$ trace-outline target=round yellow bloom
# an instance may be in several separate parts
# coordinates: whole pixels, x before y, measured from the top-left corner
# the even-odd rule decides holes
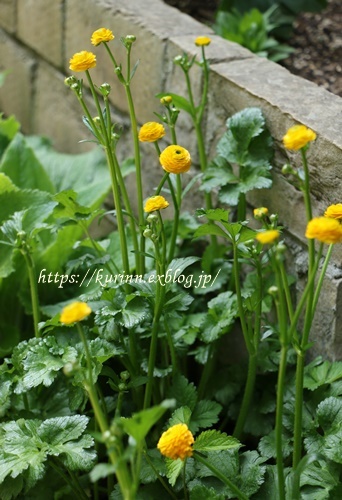
[[[157,195],[159,196],[154,196],[149,198],[146,202],[144,207],[144,211],[148,213],[155,211],[156,211],[167,208],[169,204],[166,199],[162,196]]]
[[[188,428],[186,424],[181,423],[173,426],[163,433],[158,442],[157,447],[161,453],[163,455],[174,460],[179,458],[183,460],[188,457],[191,457],[193,452],[192,447],[193,442],[194,444],[194,438],[191,432]]]
[[[342,242],[342,226],[339,221],[333,218],[322,217],[318,217],[311,220],[308,224],[306,230],[305,236],[310,239],[316,239],[324,243],[328,244],[332,244]]]
[[[327,208],[324,214],[325,217],[336,219],[342,219],[342,203],[338,203],[340,204],[331,205]]]
[[[178,174],[187,172],[190,168],[191,164],[191,157],[189,152],[184,148],[178,145],[170,145],[162,152],[159,158],[161,164],[164,170],[170,173]]]
[[[266,230],[266,231],[258,233],[255,237],[260,243],[264,244],[268,244],[272,243],[279,238],[280,234],[278,230]]]
[[[163,125],[159,123],[155,122],[146,122],[141,128],[139,132],[139,140],[142,142],[154,142],[162,138],[165,134],[165,129]]]
[[[85,51],[80,51],[82,52],[75,53],[69,62],[70,64],[69,68],[73,71],[78,72],[88,70],[96,66],[96,55],[91,52]]]
[[[94,46],[98,46],[100,43],[104,42],[108,42],[114,39],[115,38],[111,30],[110,30],[106,28],[101,28],[95,31],[94,31],[91,37],[91,42]]]
[[[298,150],[302,148],[308,144],[308,142],[314,141],[316,138],[316,133],[310,129],[303,125],[295,125],[288,130],[286,134],[283,138],[283,143],[286,149],[293,150]]]
[[[253,212],[256,219],[260,219],[267,215],[268,215],[268,209],[265,207],[258,207],[260,208],[255,208]]]
[[[85,302],[76,301],[64,307],[61,313],[60,318],[60,322],[67,325],[71,324],[75,322],[81,321],[91,314],[92,310]]]
[[[209,37],[205,36],[201,36],[196,38],[195,43],[196,46],[206,46],[210,44],[211,43],[211,39]]]

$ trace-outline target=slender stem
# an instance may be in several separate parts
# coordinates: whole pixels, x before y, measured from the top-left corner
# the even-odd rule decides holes
[[[155,193],[156,196],[159,195],[165,183],[169,178],[170,173],[169,172],[165,172],[162,179],[159,184]]]
[[[35,270],[35,266],[31,255],[23,248],[22,253],[25,259],[27,267],[30,286],[31,301],[32,307],[33,319],[33,323],[35,335],[36,339],[40,337],[39,329],[38,326],[40,319],[39,301],[38,294],[37,282]]]
[[[311,302],[311,309],[310,314],[306,316],[307,321],[304,326],[303,335],[299,351],[297,350],[296,383],[295,408],[294,433],[293,466],[296,470],[301,459],[302,447],[302,424],[303,402],[304,371],[305,363],[305,355],[312,323],[322,286],[324,278],[331,255],[333,245],[330,245],[316,286],[316,290]],[[322,246],[321,244],[311,278],[312,285],[310,288],[314,291],[313,280],[316,276],[318,265],[322,251]]]
[[[234,438],[240,439],[241,435],[243,431],[247,416],[249,411],[251,399],[253,394],[255,383],[257,368],[257,363],[258,359],[256,354],[250,356],[249,354],[247,379],[245,387],[244,394],[238,417],[233,434]]]
[[[207,468],[213,472],[216,477],[222,481],[225,485],[229,487],[239,500],[248,500],[248,498],[227,476],[223,474],[214,466],[208,461],[202,455],[195,451],[193,456],[195,460],[196,460],[206,466]]]
[[[182,189],[181,174],[176,174],[176,186],[177,190],[176,199],[177,200],[176,205],[174,202],[174,207],[175,211],[174,214],[174,218],[172,232],[170,243],[168,262],[171,262],[174,257],[176,245],[180,215],[181,204],[182,200]]]
[[[184,496],[184,500],[188,500],[188,494],[186,482],[186,461],[185,459],[182,474],[183,486]]]
[[[141,234],[140,245],[140,250],[141,252],[139,256],[140,260],[140,265],[138,270],[138,274],[144,274],[145,266],[145,258],[144,254],[145,248],[145,239],[142,234],[142,229],[144,225],[143,193],[142,180],[142,174],[141,163],[140,150],[137,126],[137,123],[134,106],[130,87],[128,82],[125,86],[126,95],[128,103],[131,123],[131,127],[132,135],[134,146],[136,173],[137,192],[138,210],[138,217]]]
[[[283,456],[282,433],[283,409],[284,388],[286,371],[288,345],[282,345],[281,352],[279,369],[278,373],[277,396],[276,419],[276,426],[275,430],[276,436],[276,450],[277,462],[278,484],[278,500],[285,500],[285,486],[284,471]]]
[[[249,353],[250,354],[254,354],[254,347],[249,336],[248,328],[246,323],[241,289],[240,278],[240,267],[238,257],[238,248],[237,243],[233,240],[233,261],[234,259],[233,268],[233,272],[235,280],[235,285],[238,307],[240,322],[245,342],[246,347]]]
[[[167,322],[168,321],[164,321],[164,325],[167,336],[167,339],[171,358],[172,368],[172,373],[174,377],[178,372],[178,364],[176,350],[174,345],[171,331]]]
[[[108,422],[101,408],[93,381],[92,370],[92,364],[91,357],[87,341],[83,330],[80,324],[77,322],[77,329],[84,347],[86,357],[88,372],[88,377],[85,384],[94,413],[97,422],[98,422],[101,432],[104,433],[109,430]],[[131,493],[131,481],[127,467],[127,465],[124,461],[120,460],[120,457],[113,447],[108,448],[108,454],[112,464],[117,465],[116,474],[124,499],[133,500]]]
[[[144,450],[144,455],[146,460],[153,470],[157,477],[160,482],[165,489],[168,493],[172,499],[177,500],[178,497],[175,495],[163,478],[159,473],[159,472],[155,467],[153,463],[147,453]]]

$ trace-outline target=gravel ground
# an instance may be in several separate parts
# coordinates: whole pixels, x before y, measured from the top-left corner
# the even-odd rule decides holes
[[[288,42],[296,51],[280,63],[293,73],[316,83],[333,93],[342,97],[342,0],[329,0],[327,8],[319,13],[303,13],[299,15],[294,24],[293,34]],[[219,0],[163,0],[168,4],[174,6],[202,22],[210,25],[213,21],[215,11]]]

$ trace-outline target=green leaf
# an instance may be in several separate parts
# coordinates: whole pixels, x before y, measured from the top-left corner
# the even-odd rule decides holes
[[[329,397],[320,403],[317,408],[317,419],[319,424],[323,429],[325,431],[330,432],[336,428],[342,428],[342,398]]]
[[[5,137],[10,141],[12,140],[20,129],[20,124],[16,119],[14,115],[12,115],[6,118],[3,118],[2,114],[0,114],[0,135],[6,136]],[[0,87],[1,85],[1,73],[0,75]]]
[[[140,479],[143,484],[146,484],[154,482],[158,479],[158,475],[161,476],[166,476],[166,464],[164,458],[161,454],[158,449],[150,449],[143,453],[140,474]]]
[[[321,362],[318,366],[316,361],[307,366],[305,370],[304,381],[304,387],[312,391],[323,385],[327,384],[331,384],[336,381],[342,379],[342,361],[331,362],[327,361]]]
[[[209,210],[201,209],[197,209],[195,213],[197,217],[207,216],[205,217],[208,219],[214,221],[223,221],[228,222],[229,214],[229,210],[221,209],[222,208],[218,208],[216,209],[207,209]]]
[[[235,449],[241,447],[241,443],[236,439],[231,436],[227,436],[227,434],[214,430],[209,430],[201,433],[196,439],[193,448],[194,450],[206,452],[226,450]]]
[[[220,404],[214,401],[202,400],[197,403],[193,412],[191,416],[190,425],[190,429],[192,433],[196,433],[200,428],[205,428],[210,427],[214,424],[218,422],[219,418],[218,416],[223,407]]]
[[[95,466],[91,471],[89,475],[92,482],[94,483],[101,479],[105,478],[115,473],[117,466],[117,465],[106,463],[99,463],[95,465]]]
[[[229,331],[230,327],[234,324],[237,313],[237,305],[236,296],[230,291],[228,292],[224,292],[218,295],[208,303],[208,313],[202,325],[202,340],[207,343],[210,343],[216,340]]]
[[[222,237],[226,239],[228,239],[228,235],[225,231],[215,224],[211,223],[207,223],[202,225],[197,229],[196,230],[194,234],[194,238],[202,237],[203,236],[214,235]]]
[[[193,410],[197,401],[197,392],[194,384],[189,382],[185,376],[177,374],[174,378],[171,386],[169,390],[168,397],[174,398],[177,403],[177,407],[188,406],[192,410]]]
[[[77,199],[79,204],[84,206],[93,208],[99,204],[106,196],[110,188],[110,176],[108,167],[103,153],[100,148],[95,148],[89,152],[80,154],[67,154],[56,152],[47,139],[40,137],[27,137],[27,142],[33,148],[35,155],[43,166],[54,187],[53,192],[56,193],[69,190],[74,190],[78,195]]]
[[[171,486],[174,486],[178,477],[181,473],[183,469],[185,462],[180,459],[174,460],[172,460],[168,458],[166,458],[165,463],[166,461],[167,474],[166,474],[168,479]]]
[[[76,201],[77,195],[75,191],[71,190],[67,190],[59,193],[54,196],[54,200],[58,203],[54,211],[54,216],[57,218],[67,218],[76,221],[80,219],[88,219],[92,213],[92,211],[90,208],[82,206]]]
[[[195,487],[191,489],[190,494],[190,500],[226,500],[227,497],[223,494],[217,492],[214,487],[209,488],[203,485],[196,485]]]
[[[175,410],[170,418],[168,423],[169,427],[176,425],[180,423],[184,423],[189,426],[190,421],[192,412],[188,406],[183,406],[181,407],[180,407]]]
[[[0,195],[5,192],[15,191],[19,190],[18,189],[13,183],[9,177],[4,174],[5,173],[0,172]]]
[[[6,150],[0,164],[0,171],[10,177],[14,184],[21,189],[38,189],[42,191],[46,191],[50,193],[54,193],[54,188],[47,174],[32,148],[28,144],[25,137],[20,133],[18,132]]]
[[[43,422],[39,420],[27,420],[21,419],[1,424],[0,429],[0,483],[8,476],[14,478],[27,470],[29,474],[24,476],[27,481],[27,489],[33,486],[45,473],[45,464],[48,456],[58,456],[67,467],[73,470],[79,469],[84,470],[89,470],[95,458],[95,451],[89,450],[94,444],[93,438],[84,434],[88,421],[87,417],[78,415],[47,419]]]
[[[160,405],[141,411],[135,414],[131,418],[127,418],[121,417],[120,420],[126,433],[130,435],[134,438],[137,443],[143,441],[151,428],[162,416],[166,411],[174,406],[175,402],[174,400],[164,400]]]

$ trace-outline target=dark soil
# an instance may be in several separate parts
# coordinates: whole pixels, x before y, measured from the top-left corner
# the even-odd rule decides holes
[[[298,16],[294,24],[293,34],[287,43],[295,49],[294,53],[280,63],[293,73],[309,80],[337,95],[342,96],[342,0],[329,0],[327,8],[319,13],[303,13]],[[219,0],[163,0],[168,4],[174,6],[198,20],[208,25],[212,24]]]

